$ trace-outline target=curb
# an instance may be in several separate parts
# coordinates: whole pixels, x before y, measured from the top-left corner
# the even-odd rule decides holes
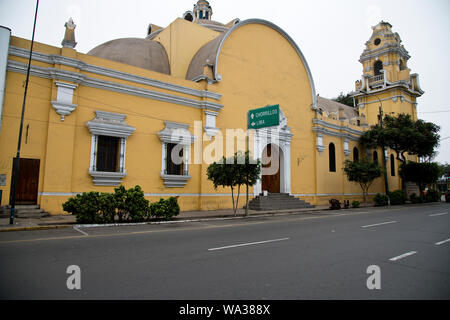
[[[57,229],[63,229],[70,228],[73,226],[71,225],[46,225],[42,226],[38,226],[20,227],[14,227],[4,228],[0,228],[0,232],[4,232],[21,231],[31,231],[38,230]]]
[[[54,229],[82,228],[105,227],[129,226],[146,225],[154,225],[169,224],[193,222],[197,222],[227,220],[232,220],[250,218],[267,217],[277,215],[283,216],[284,215],[288,215],[324,211],[328,209],[316,209],[312,208],[309,210],[298,211],[294,209],[280,212],[278,211],[272,211],[250,214],[252,215],[245,216],[241,214],[235,216],[225,215],[221,215],[205,217],[193,217],[175,218],[174,220],[164,221],[154,221],[130,223],[121,223],[99,224],[75,224],[73,223],[53,225],[43,225],[23,227],[10,227],[0,228],[0,232],[25,231],[45,230]]]
[[[328,211],[328,209],[316,209],[312,208],[311,210],[298,211],[294,209],[280,212],[274,211],[265,212],[259,213],[254,213],[250,215],[246,216],[242,215],[242,214],[234,216],[226,215],[221,215],[205,217],[193,217],[175,218],[174,220],[164,221],[153,221],[130,223],[121,223],[99,224],[74,224],[73,227],[76,228],[110,227],[123,226],[150,225],[171,224],[179,223],[196,222],[214,221],[227,220],[232,220],[263,217],[276,216],[274,215],[280,216],[298,214],[315,212]]]
[[[75,224],[71,222],[67,224],[49,225],[43,225],[23,227],[10,227],[0,228],[0,232],[27,231],[57,229],[80,228],[107,227],[127,226],[146,225],[151,225],[172,224],[179,223],[198,222],[228,220],[232,220],[249,218],[268,217],[277,215],[282,216],[315,212],[334,211],[329,209],[310,208],[307,210],[299,211],[295,209],[290,209],[283,211],[267,211],[259,213],[258,212],[245,216],[241,214],[235,216],[233,215],[220,215],[205,217],[193,217],[175,218],[174,220],[164,221],[154,221],[130,223],[91,224]],[[379,207],[367,206],[369,207],[350,208],[353,209],[383,208]],[[403,204],[395,207],[408,207],[413,204]],[[430,203],[426,205],[435,204],[439,204],[443,202],[436,203]],[[342,211],[340,210],[334,210],[335,213]],[[414,204],[414,206],[418,206],[418,204]]]

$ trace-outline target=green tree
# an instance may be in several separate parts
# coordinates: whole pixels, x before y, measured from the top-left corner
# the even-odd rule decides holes
[[[437,163],[433,163],[427,162],[423,163],[411,162],[412,161],[402,165],[400,169],[400,174],[402,178],[406,181],[413,182],[417,183],[420,191],[420,196],[423,200],[423,191],[426,185],[436,182],[440,175],[440,169]]]
[[[447,180],[450,176],[450,164],[446,163],[444,164],[438,164],[438,165],[440,169],[440,175],[443,175]]]
[[[240,152],[235,153],[233,157],[227,159],[224,157],[218,162],[211,163],[207,169],[207,173],[208,179],[212,181],[215,189],[220,186],[223,187],[231,187],[233,210],[236,216],[239,201],[240,189],[241,185],[246,185],[253,186],[258,180],[261,170],[261,166],[259,158],[255,163],[251,163],[249,153],[248,151],[243,154]],[[235,203],[234,195],[234,191],[237,186],[237,197]]]
[[[354,182],[359,184],[363,192],[364,203],[367,203],[366,199],[368,190],[375,179],[381,176],[382,171],[378,163],[371,161],[364,157],[358,161],[345,160],[344,172],[346,173],[348,181]]]
[[[332,100],[346,105],[352,107],[354,107],[353,98],[349,93],[344,95],[344,94],[345,93],[341,92],[338,97],[332,99]]]
[[[414,121],[410,115],[406,114],[399,114],[397,117],[386,115],[383,120],[383,128],[378,124],[374,126],[360,137],[360,143],[370,148],[382,146],[387,147],[395,151],[397,159],[403,164],[407,163],[406,154],[415,155],[425,158],[431,158],[435,155],[435,150],[438,145],[440,136],[438,134],[440,127],[434,124],[420,120]]]

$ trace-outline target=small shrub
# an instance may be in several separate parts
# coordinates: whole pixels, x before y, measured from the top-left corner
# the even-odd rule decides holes
[[[68,201],[63,204],[63,210],[76,216],[77,223],[105,223],[114,221],[114,215],[115,211],[114,200],[111,194],[94,192],[85,192],[69,199]]]
[[[162,198],[157,202],[155,202],[150,205],[150,209],[151,215],[158,219],[161,219],[168,220],[173,217],[178,215],[180,211],[179,205],[178,205],[176,197],[171,197],[166,200],[162,199]]]
[[[339,200],[335,199],[330,199],[332,200],[329,200],[330,205],[330,209],[333,210],[337,210],[341,209],[341,204]]]
[[[413,192],[410,196],[410,199],[411,203],[415,204],[420,203],[421,203],[424,201],[414,193]]]
[[[127,190],[122,186],[122,185],[115,189],[114,198],[115,204],[117,211],[119,222],[126,220],[136,222],[144,221],[151,217],[150,216],[149,201],[145,199],[144,194],[140,186],[136,186]]]
[[[440,192],[434,189],[429,189],[431,190],[428,190],[425,196],[425,201],[428,202],[436,202],[440,201],[441,194],[440,193]]]
[[[388,205],[388,196],[384,194],[377,193],[375,197],[374,198],[375,206],[384,206]]]
[[[82,223],[114,223],[116,214],[119,222],[128,221],[132,221],[136,222],[148,220],[151,216],[149,206],[149,201],[145,199],[144,194],[139,185],[127,190],[122,186],[115,188],[115,194],[94,192],[83,193],[71,198],[63,204],[63,210],[76,216],[77,222]]]
[[[348,209],[350,206],[350,204],[349,200],[344,200],[344,209]]]
[[[406,196],[404,192],[401,190],[396,190],[394,191],[389,193],[390,203],[392,205],[399,205],[404,204],[406,200]]]
[[[356,201],[352,201],[352,207],[354,208],[358,208],[360,206],[360,202],[355,200]]]

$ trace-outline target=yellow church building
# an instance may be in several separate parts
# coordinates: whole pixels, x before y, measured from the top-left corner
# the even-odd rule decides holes
[[[62,48],[34,42],[24,124],[16,200],[17,204],[36,204],[51,214],[63,214],[62,203],[75,194],[89,191],[110,192],[121,184],[128,188],[140,185],[151,202],[177,195],[181,210],[210,210],[231,208],[230,189],[214,188],[205,173],[210,163],[245,148],[248,110],[279,104],[280,125],[272,127],[251,130],[249,148],[255,158],[272,157],[280,162],[274,174],[264,175],[250,191],[251,198],[264,194],[286,194],[314,205],[327,204],[332,197],[342,200],[362,200],[360,186],[348,181],[342,169],[345,160],[355,160],[366,155],[382,163],[382,150],[363,150],[358,141],[360,135],[372,125],[377,124],[381,105],[383,113],[409,113],[416,119],[417,98],[422,95],[417,74],[411,74],[407,66],[409,55],[389,23],[381,22],[375,26],[360,60],[363,69],[362,78],[355,83],[353,108],[317,95],[312,75],[306,59],[293,39],[279,27],[269,21],[256,19],[243,20],[235,19],[225,24],[212,20],[213,11],[208,1],[201,0],[166,27],[149,25],[147,38],[115,39],[95,47],[86,54],[76,51],[76,26],[72,20],[67,21]],[[0,174],[1,206],[9,205],[10,200],[26,72],[31,41],[13,36],[8,28],[0,26]],[[387,169],[390,191],[401,188],[398,165],[392,152],[387,150]],[[384,181],[381,176],[371,187],[370,194],[385,193]]]

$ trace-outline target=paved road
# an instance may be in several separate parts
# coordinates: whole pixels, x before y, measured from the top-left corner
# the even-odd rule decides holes
[[[295,215],[178,224],[52,230],[0,233],[0,299],[17,299],[450,299],[450,207],[447,203],[386,208],[355,209],[336,212],[329,211]],[[68,290],[66,284],[69,276],[66,272],[69,265],[78,265],[81,271],[81,289]],[[368,290],[367,285],[367,268],[373,264],[379,267],[381,289]]]

